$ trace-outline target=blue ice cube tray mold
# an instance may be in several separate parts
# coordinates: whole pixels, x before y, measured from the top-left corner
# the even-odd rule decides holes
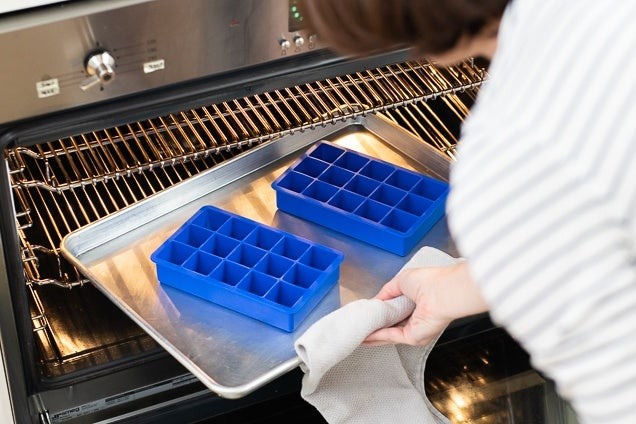
[[[151,259],[156,265],[158,279],[161,283],[189,293],[289,332],[293,331],[337,282],[339,277],[339,267],[344,257],[341,252],[212,206],[204,206],[187,221],[151,254]]]
[[[445,213],[445,204],[449,189],[448,183],[342,147],[328,141],[320,141],[311,147],[271,184],[276,192],[276,201],[278,209],[342,233],[401,256],[406,256],[421,239]]]

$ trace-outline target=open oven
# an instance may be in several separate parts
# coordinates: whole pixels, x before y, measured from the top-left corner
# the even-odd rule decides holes
[[[144,290],[120,290],[122,280],[146,281],[148,270],[121,248],[135,245],[148,227],[178,223],[177,209],[213,202],[241,214],[338,247],[354,259],[345,262],[339,288],[298,332],[332,308],[360,297],[370,297],[407,259],[383,252],[274,211],[268,185],[293,158],[316,141],[328,139],[446,180],[461,126],[487,73],[486,65],[472,59],[454,67],[440,68],[399,51],[366,58],[338,58],[305,29],[295,0],[74,0],[63,2],[36,2],[26,9],[10,2],[0,16],[1,85],[0,136],[3,163],[0,167],[0,329],[4,377],[0,383],[5,415],[20,423],[99,422],[276,422],[287,415],[318,423],[322,418],[299,398],[300,376],[292,350],[293,334],[283,337],[216,310],[200,312],[186,295],[170,297],[170,311],[157,315],[157,306],[145,302]],[[557,422],[572,413],[555,395],[549,382],[532,370],[523,351],[484,315],[452,324],[429,359],[428,381],[431,400],[457,422],[476,416],[486,423],[529,418],[535,422]],[[420,242],[456,254],[443,219]],[[92,266],[91,254],[107,254],[107,266]],[[523,405],[515,413],[510,404]]]

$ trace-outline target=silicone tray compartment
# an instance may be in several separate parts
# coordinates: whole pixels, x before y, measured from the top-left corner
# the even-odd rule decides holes
[[[327,141],[319,141],[306,152],[273,182],[272,186],[276,191],[276,201],[278,209],[337,231],[399,255],[406,256],[421,239],[444,214],[449,185],[445,182],[342,147]]]
[[[339,277],[339,267],[344,257],[341,252],[212,206],[204,206],[151,254],[151,259],[156,265],[158,279],[161,283],[187,292],[289,332],[293,331],[337,282]]]

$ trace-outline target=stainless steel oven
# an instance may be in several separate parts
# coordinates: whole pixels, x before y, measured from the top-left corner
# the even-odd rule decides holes
[[[336,246],[348,255],[332,304],[319,306],[307,325],[333,307],[372,293],[406,261],[276,212],[267,184],[288,162],[314,142],[325,138],[445,179],[461,126],[487,73],[486,65],[472,59],[451,68],[438,68],[401,50],[366,58],[342,58],[333,54],[305,29],[295,0],[73,0],[62,2],[7,2],[0,11],[0,87],[0,142],[3,154],[0,169],[0,329],[4,377],[0,381],[1,404],[6,416],[18,423],[99,422],[275,422],[285,415],[320,423],[322,418],[299,398],[300,374],[291,346],[295,334],[281,336],[210,309],[203,316],[187,296],[171,296],[168,308],[139,287],[132,291],[129,282],[149,282],[147,264],[119,251],[137,246],[146,228],[177,223],[181,208],[213,201],[236,212]],[[506,418],[505,399],[539,386],[541,400],[555,399],[545,379],[533,372],[522,352],[507,346],[497,365],[513,364],[510,377],[497,371],[494,384],[472,385],[453,372],[460,365],[483,363],[494,350],[476,342],[492,337],[496,345],[516,345],[484,315],[455,323],[442,338],[429,379],[431,397],[441,409],[457,418],[456,387],[490,394],[471,401],[473,416]],[[455,254],[444,219],[421,241]],[[90,256],[107,255],[107,267],[93,266]],[[515,390],[504,390],[506,380],[516,382]],[[467,356],[454,357],[447,352],[464,352]]]

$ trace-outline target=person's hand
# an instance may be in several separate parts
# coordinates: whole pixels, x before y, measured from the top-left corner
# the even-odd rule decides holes
[[[404,295],[415,303],[414,311],[406,320],[394,326],[378,330],[368,336],[362,344],[368,345],[397,344],[426,345],[444,330],[452,320],[465,316],[486,311],[488,308],[472,279],[469,273],[468,264],[464,261],[447,267],[418,268],[404,269],[384,285],[375,298],[382,300],[387,300]]]

